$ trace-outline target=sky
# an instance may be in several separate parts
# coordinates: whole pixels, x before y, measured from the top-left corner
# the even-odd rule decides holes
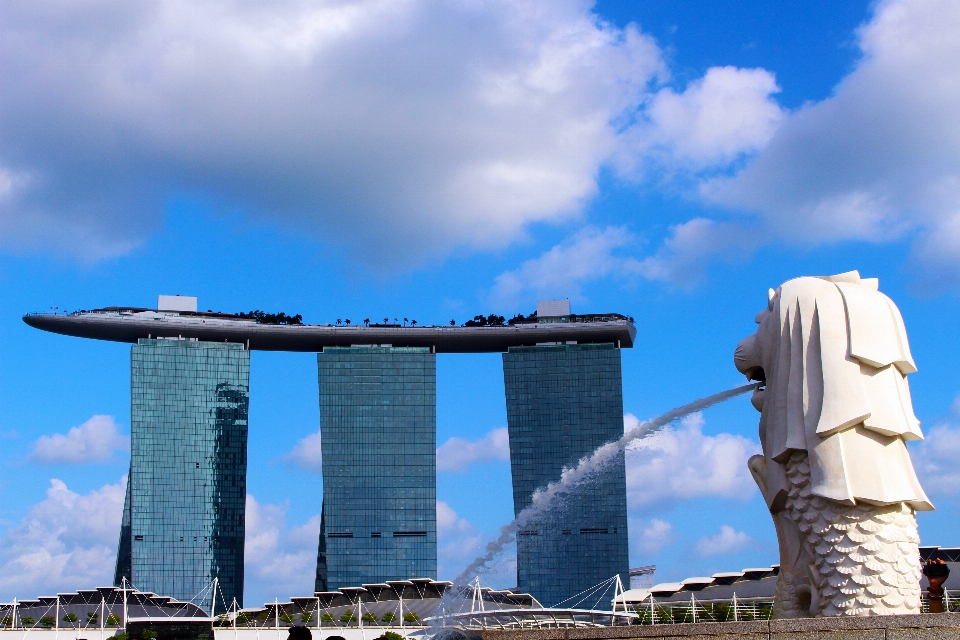
[[[919,370],[909,381],[926,440],[909,445],[916,470],[937,511],[917,515],[923,545],[959,546],[960,377],[954,372],[960,329],[960,6],[951,0],[851,2],[491,0],[376,2],[37,2],[7,0],[0,13],[0,601],[108,584],[112,578],[129,451],[129,346],[36,332],[20,320],[26,312],[155,305],[157,294],[198,295],[200,309],[301,313],[307,323],[403,316],[427,324],[532,312],[538,299],[570,298],[574,313],[617,312],[636,318],[637,343],[623,353],[625,427],[742,382],[731,361],[734,348],[766,304],[766,290],[794,277],[860,270],[900,306]],[[627,453],[631,566],[656,564],[658,583],[778,562],[776,535],[745,461],[758,450],[757,414],[743,396],[686,419]],[[252,352],[245,597],[247,606],[312,592],[321,499],[316,362],[313,354]],[[437,356],[439,578],[454,578],[513,515],[500,355],[472,354]],[[515,586],[509,555],[484,579],[495,587]]]

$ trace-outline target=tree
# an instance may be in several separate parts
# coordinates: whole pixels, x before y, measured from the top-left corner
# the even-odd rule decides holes
[[[450,325],[453,326],[457,325],[456,324],[455,318],[450,320]]]
[[[21,616],[21,622],[22,626],[27,627],[32,627],[36,621],[34,617],[28,616]]]
[[[395,622],[397,618],[393,612],[386,612],[382,617],[382,622],[389,624]]]
[[[71,612],[66,614],[63,618],[63,621],[72,624],[77,623],[79,619],[77,615]]]
[[[11,626],[12,624],[12,617],[10,616],[5,616],[1,618],[0,619],[0,626],[7,627]]]
[[[267,621],[269,617],[269,613],[265,611],[264,611],[259,614],[258,614],[257,618],[258,622],[263,623]]]
[[[342,324],[342,320],[338,318],[336,321],[336,325],[338,325],[338,326]]]
[[[326,613],[321,615],[320,620],[325,623],[330,623],[335,622],[335,618],[332,614],[328,613]]]
[[[353,610],[348,608],[349,609],[344,610],[340,617],[340,622],[347,624],[351,623],[356,621],[357,619]]]
[[[378,638],[375,640],[404,640],[403,636],[397,633],[389,631],[386,631]]]
[[[303,623],[309,623],[314,620],[314,616],[312,612],[306,611],[300,614],[300,621]]]
[[[419,615],[411,611],[404,614],[403,618],[405,622],[410,623],[416,623],[420,621]]]
[[[348,327],[351,323],[351,320],[349,318],[345,320],[345,323]]]
[[[254,620],[253,616],[249,612],[245,612],[241,611],[236,618],[236,623],[239,625],[247,625]]]
[[[112,613],[106,617],[106,623],[108,626],[115,627],[119,625],[121,621],[119,615]]]
[[[97,625],[99,621],[99,612],[86,612],[87,622],[88,625]]]
[[[386,318],[385,316],[384,320],[384,324],[388,324],[389,322],[389,318]]]
[[[295,622],[295,618],[292,614],[288,613],[284,613],[279,616],[280,621],[286,624],[292,624]]]
[[[365,326],[369,326],[370,322],[370,320],[369,318],[365,318],[364,321]]]
[[[405,317],[404,319],[403,317],[404,327],[408,321],[408,318]]]
[[[370,612],[365,612],[361,617],[364,623],[375,623],[379,620],[376,615]]]
[[[39,621],[40,626],[47,628],[54,627],[56,621],[53,616],[42,616]]]
[[[128,640],[129,636],[128,634],[124,632],[125,633],[116,633],[113,637],[112,635],[112,640]]]
[[[415,319],[411,321],[411,325],[414,326],[418,325],[417,324],[417,319],[416,321]]]
[[[157,632],[151,629],[147,629],[141,633],[141,637],[145,640],[155,640],[157,637]]]

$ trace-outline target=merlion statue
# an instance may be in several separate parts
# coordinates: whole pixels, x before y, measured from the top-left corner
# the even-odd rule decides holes
[[[877,279],[861,279],[856,271],[829,277],[800,277],[769,291],[767,308],[757,315],[758,331],[738,344],[735,355],[736,368],[759,383],[751,401],[761,414],[759,432],[763,454],[752,457],[748,464],[774,518],[782,559],[773,615],[783,618],[920,613],[921,566],[915,511],[933,509],[916,476],[904,441],[923,439],[912,406],[906,375],[916,372],[900,311],[878,288]]]

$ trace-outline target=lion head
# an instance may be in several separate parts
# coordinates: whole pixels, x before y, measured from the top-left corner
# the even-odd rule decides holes
[[[904,441],[923,438],[913,410],[906,375],[916,372],[901,314],[894,303],[878,290],[877,279],[862,279],[856,271],[829,277],[800,277],[769,291],[767,308],[757,315],[758,331],[739,343],[734,358],[737,369],[759,383],[751,402],[761,412],[760,437],[766,462],[768,504],[773,511],[783,498],[784,479],[780,465],[793,451],[806,451],[810,459],[813,494],[852,505],[859,501],[880,504],[907,502],[916,509],[932,509],[915,475]]]

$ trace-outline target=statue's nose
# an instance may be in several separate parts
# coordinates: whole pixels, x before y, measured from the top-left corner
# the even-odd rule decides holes
[[[762,366],[756,346],[756,333],[745,338],[737,345],[734,355],[734,363],[737,369],[742,373],[749,376],[751,372],[758,369],[762,370]]]

